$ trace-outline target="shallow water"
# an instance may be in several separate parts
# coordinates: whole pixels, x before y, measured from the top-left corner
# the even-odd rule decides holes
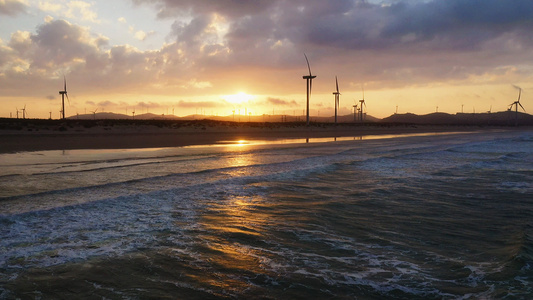
[[[282,141],[275,143],[236,142],[213,146],[132,150],[86,150],[33,152],[0,155],[0,298],[103,298],[116,299],[175,298],[359,298],[435,299],[527,298],[533,291],[533,132],[486,132],[481,133],[353,139],[331,142]]]

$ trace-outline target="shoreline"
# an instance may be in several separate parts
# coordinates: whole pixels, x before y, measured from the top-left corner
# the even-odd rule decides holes
[[[243,123],[199,121],[184,123],[169,123],[164,126],[145,123],[140,124],[104,122],[95,122],[93,126],[77,123],[64,124],[54,127],[49,125],[27,123],[26,127],[13,129],[0,128],[0,153],[12,153],[34,151],[88,149],[130,149],[176,147],[217,144],[223,141],[252,140],[270,140],[308,138],[325,138],[358,137],[370,135],[408,134],[412,133],[477,132],[499,130],[531,130],[531,127],[469,126],[441,125],[385,124],[353,124],[342,123],[337,125],[329,123],[318,123],[307,126],[300,123]]]

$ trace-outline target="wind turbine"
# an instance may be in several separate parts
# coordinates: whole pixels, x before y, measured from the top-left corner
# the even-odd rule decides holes
[[[95,116],[98,109],[97,107],[93,112],[93,120],[95,120]]]
[[[134,120],[135,113],[135,109],[133,109],[132,114]]]
[[[333,94],[335,97],[335,124],[337,124],[337,122],[338,110],[340,109],[339,104],[339,97],[340,95],[338,83],[337,76],[336,77],[336,92],[333,92]]]
[[[16,114],[17,118],[16,116],[17,120],[19,117],[19,111],[17,106],[16,108]]]
[[[306,79],[307,87],[307,91],[306,89],[307,95],[307,118],[306,121],[308,126],[309,124],[309,110],[310,96],[312,88],[312,79],[316,78],[317,77],[312,75],[308,59],[304,52],[304,55],[308,66],[309,74],[310,75],[307,75],[303,76],[303,79]]]
[[[364,86],[362,89],[363,97],[363,99],[359,100],[360,104],[360,111],[359,109],[360,117],[360,121],[363,122],[363,113],[364,115],[363,108],[363,104],[365,108],[366,106],[366,105],[364,97]]]
[[[25,104],[23,109],[21,109],[23,113],[23,119],[25,119],[26,115],[26,106]]]
[[[354,112],[354,123],[356,120],[356,112],[358,108],[358,104],[357,106],[356,101],[354,98],[354,106],[353,104]]]
[[[62,109],[61,111],[62,119],[65,119],[65,109],[64,100],[65,96],[66,96],[69,103],[70,103],[67,92],[66,79],[65,75],[64,78],[64,89],[63,91],[59,91],[59,93],[62,97]]]
[[[518,106],[520,106],[524,112],[526,111],[525,109],[520,102],[521,94],[521,90],[523,90],[519,87],[517,87],[519,90],[519,95],[517,101],[514,102],[510,104],[510,106],[508,110],[511,111],[514,104],[515,108],[515,126],[519,125],[518,124]]]

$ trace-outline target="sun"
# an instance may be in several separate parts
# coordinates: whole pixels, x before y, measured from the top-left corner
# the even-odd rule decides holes
[[[243,92],[239,92],[239,93],[231,95],[226,95],[221,97],[228,102],[235,104],[241,104],[249,101],[253,99],[255,97],[254,96],[247,94]]]

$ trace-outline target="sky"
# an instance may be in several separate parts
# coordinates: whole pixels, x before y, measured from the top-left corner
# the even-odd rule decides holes
[[[353,113],[353,105],[364,97],[368,114],[382,119],[394,113],[470,112],[505,111],[518,97],[518,88],[522,89],[521,104],[533,112],[533,0],[258,0],[254,1],[234,0],[0,0],[0,117],[13,117],[25,107],[28,118],[60,118],[61,91],[66,77],[68,97],[65,110],[67,116],[101,111],[128,114],[137,113],[172,114],[184,116],[196,113],[210,115],[250,114],[254,115],[271,114],[304,115],[306,105],[306,81],[301,77],[309,73],[304,55],[308,56],[312,74],[311,115],[330,116],[334,115],[335,76],[339,81],[341,115]]]

